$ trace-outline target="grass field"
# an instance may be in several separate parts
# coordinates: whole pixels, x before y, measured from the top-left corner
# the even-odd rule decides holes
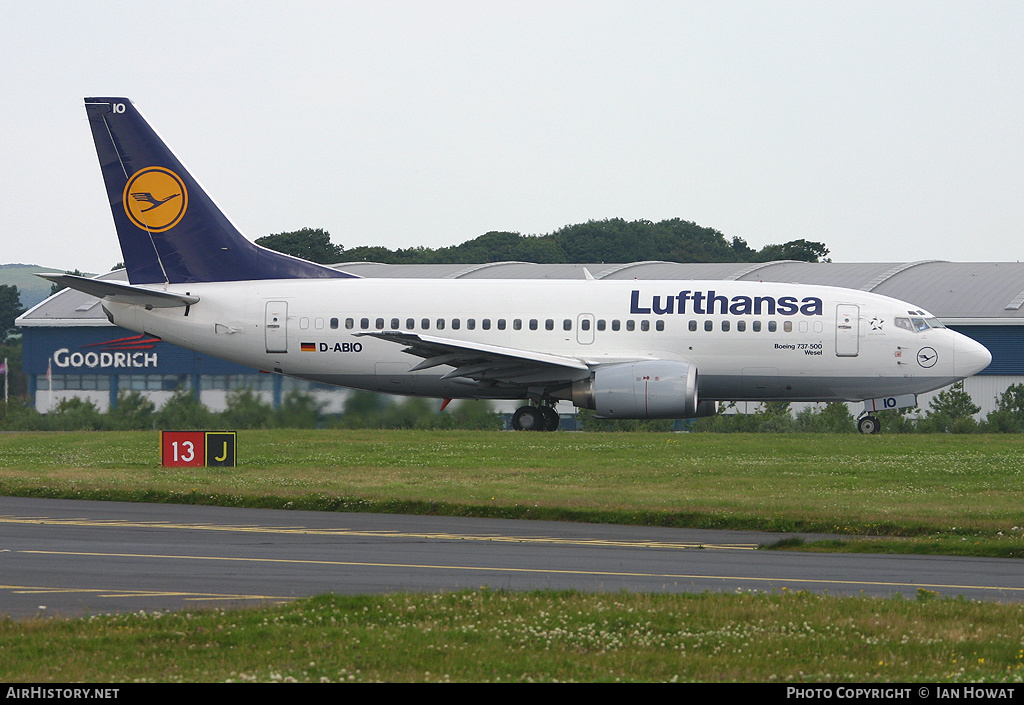
[[[1024,467],[1024,441],[1014,434],[877,436],[811,434],[525,433],[454,431],[271,431],[239,433],[237,468],[161,469],[156,432],[0,433],[0,494],[219,504],[331,510],[431,513],[695,527],[820,532],[856,537],[889,537],[897,540],[820,545],[812,548],[956,553],[1024,557],[1024,507],[1020,500]]]
[[[937,599],[925,593],[918,600],[839,598],[804,593],[704,595],[592,595],[559,592],[511,593],[481,589],[454,593],[350,597],[321,596],[270,609],[113,615],[79,620],[0,621],[0,682],[19,682],[367,682],[734,681],[764,683],[939,682],[943,683],[1020,682],[1024,668],[1024,606]]]
[[[1024,556],[1024,509],[1021,505],[1022,440],[1015,436],[918,436],[517,433],[382,431],[276,431],[239,433],[237,468],[171,469],[158,467],[158,433],[0,433],[0,494],[353,511],[409,512],[835,533],[851,540],[805,547],[817,550],[886,550]],[[550,593],[511,594],[483,589],[454,594],[311,598],[278,608],[65,619],[0,620],[0,682],[249,681],[554,681],[959,682],[1020,681],[1024,659],[1024,606],[974,603],[920,591],[918,600],[849,598],[796,594],[659,595]]]

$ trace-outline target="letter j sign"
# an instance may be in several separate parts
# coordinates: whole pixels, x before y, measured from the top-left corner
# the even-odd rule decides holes
[[[165,467],[235,466],[236,432],[168,431],[161,431],[161,464]]]

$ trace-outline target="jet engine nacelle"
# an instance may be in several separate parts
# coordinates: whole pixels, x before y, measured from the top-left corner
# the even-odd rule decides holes
[[[698,402],[697,369],[692,363],[656,360],[617,364],[598,367],[589,379],[575,383],[572,388],[572,401],[577,406],[593,409],[600,418],[663,418],[680,419],[717,414],[717,402]]]

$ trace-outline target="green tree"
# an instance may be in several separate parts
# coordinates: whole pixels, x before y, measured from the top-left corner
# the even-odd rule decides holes
[[[346,397],[340,419],[332,420],[330,425],[345,428],[373,428],[380,427],[383,414],[389,402],[387,396],[373,392],[354,390]]]
[[[101,430],[104,425],[104,418],[98,408],[91,400],[78,397],[67,397],[59,402],[54,410],[48,414],[47,419],[50,430],[66,431],[71,430]]]
[[[0,403],[0,428],[6,431],[47,430],[47,417],[39,413],[34,406],[19,399],[11,399],[7,405]]]
[[[257,239],[255,244],[280,252],[321,264],[333,264],[342,260],[344,248],[340,245],[334,244],[330,241],[330,235],[326,230],[320,229],[303,228],[299,230],[268,235]]]
[[[851,433],[856,430],[854,418],[846,404],[842,402],[831,402],[819,409],[813,406],[809,406],[799,412],[795,418],[801,431],[828,433]]]
[[[211,425],[215,418],[208,408],[200,402],[190,389],[179,387],[157,412],[154,419],[156,428],[163,430],[205,430]]]
[[[118,395],[117,403],[115,407],[108,410],[106,417],[106,427],[112,430],[142,430],[152,428],[154,423],[155,404],[138,391],[134,390],[121,390]]]
[[[827,257],[829,250],[823,243],[799,239],[785,243],[774,245],[766,245],[758,254],[758,261],[793,260],[811,262],[818,262]]]
[[[453,427],[461,429],[480,430],[501,430],[503,426],[503,420],[500,414],[494,411],[490,402],[486,400],[464,400],[456,405],[451,412]]]
[[[313,394],[296,390],[292,390],[285,395],[276,413],[277,423],[279,427],[296,428],[317,428],[321,422],[325,404],[317,400]]]
[[[50,291],[51,296],[62,290],[66,288],[54,282],[51,284]],[[85,277],[89,275],[77,269],[73,270],[65,270],[64,274],[70,274],[72,275]]]
[[[1024,384],[1016,383],[1008,386],[1006,390],[996,399],[996,409],[988,414],[985,420],[984,429],[989,432],[1019,432],[1024,431]]]
[[[608,432],[667,432],[673,429],[676,420],[668,419],[608,419],[598,418],[593,410],[580,408],[577,412],[576,418],[581,430],[585,431]]]
[[[9,334],[15,330],[15,319],[26,310],[21,306],[19,289],[14,285],[0,285],[0,343],[3,343],[7,338]]]
[[[897,434],[914,433],[918,431],[918,420],[916,417],[921,411],[916,407],[908,407],[908,408],[884,410],[873,413],[879,420],[882,432],[889,434]]]
[[[8,368],[7,376],[8,390],[8,397],[12,399],[25,397],[27,393],[27,377],[22,370],[22,341],[20,337],[12,337],[5,343],[0,344],[0,364],[6,359]],[[4,383],[1,375],[0,376],[0,386]]]
[[[538,263],[624,263],[648,260],[683,262],[751,262],[788,259],[815,262],[825,257],[829,251],[823,243],[801,240],[767,246],[759,252],[752,250],[744,239],[737,237],[728,240],[720,231],[677,218],[655,222],[644,220],[628,221],[618,218],[568,225],[547,235],[524,235],[512,232],[492,231],[458,245],[436,249],[418,247],[392,251],[383,247],[356,247],[346,251],[345,258],[354,261],[369,261],[385,263],[432,264],[464,264],[503,261],[522,261]]]
[[[270,428],[275,425],[275,415],[272,407],[250,388],[230,390],[226,396],[226,409],[221,415],[221,421],[227,427],[234,429],[261,429]]]
[[[961,380],[936,395],[930,402],[930,409],[925,418],[919,422],[919,427],[922,431],[935,432],[968,433],[978,431],[978,425],[973,416],[981,411],[980,407],[976,405],[970,395],[964,391],[964,384]]]

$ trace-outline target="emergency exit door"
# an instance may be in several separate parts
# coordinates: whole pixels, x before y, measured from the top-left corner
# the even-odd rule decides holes
[[[287,302],[281,301],[267,301],[265,312],[265,331],[266,353],[287,353]]]
[[[837,308],[836,323],[836,356],[852,357],[859,355],[859,305],[839,304]]]

